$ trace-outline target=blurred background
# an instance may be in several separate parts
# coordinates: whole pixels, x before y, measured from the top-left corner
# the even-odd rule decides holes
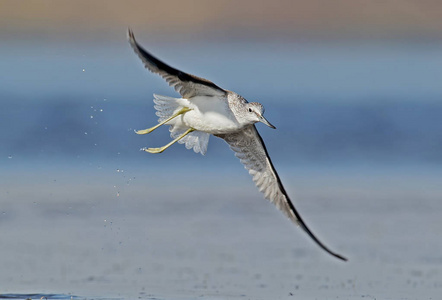
[[[317,292],[319,287],[335,288],[332,295],[370,295],[385,289],[376,279],[384,270],[390,293],[401,290],[408,295],[441,291],[441,267],[442,125],[442,3],[438,1],[391,0],[387,1],[338,0],[284,1],[0,1],[0,238],[5,255],[0,260],[0,293],[49,292],[119,296],[178,295],[217,295],[233,297],[270,295],[275,300],[291,293]],[[125,34],[130,26],[140,44],[167,63],[186,72],[212,80],[219,85],[265,105],[267,118],[278,130],[257,125],[285,185],[305,219],[325,242],[354,261],[337,273],[335,264],[262,198],[246,172],[223,141],[212,137],[205,157],[177,144],[160,155],[145,154],[138,149],[165,145],[170,139],[166,127],[142,137],[132,131],[149,127],[157,123],[151,94],[178,96],[161,78],[148,72],[130,48]],[[278,261],[268,253],[279,253]],[[320,277],[319,284],[307,280]],[[365,275],[359,274],[362,262]]]

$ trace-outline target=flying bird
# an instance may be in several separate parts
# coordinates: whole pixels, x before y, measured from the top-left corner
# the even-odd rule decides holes
[[[237,93],[222,88],[210,81],[181,71],[170,66],[156,58],[140,46],[135,39],[133,32],[129,28],[128,33],[129,43],[148,70],[159,75],[180,94],[182,98],[174,98],[154,94],[154,99],[156,114],[159,118],[159,123],[151,128],[135,131],[138,134],[148,134],[162,125],[170,125],[171,136],[173,140],[165,146],[157,148],[142,148],[142,150],[151,153],[161,153],[176,142],[185,144],[187,149],[191,149],[204,155],[206,153],[210,135],[224,139],[248,171],[259,190],[269,200],[291,220],[302,228],[322,249],[337,258],[346,261],[346,258],[332,251],[321,242],[306,225],[290,199],[273,165],[263,141],[254,124],[260,122],[274,129],[276,128],[263,116],[264,108],[260,103],[248,101]]]

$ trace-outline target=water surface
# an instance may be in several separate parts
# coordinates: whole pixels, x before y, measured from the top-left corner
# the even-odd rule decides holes
[[[185,45],[180,55],[165,45],[152,45],[154,51],[178,67],[213,80],[221,86],[237,91],[251,101],[260,101],[266,106],[266,116],[278,129],[257,125],[287,189],[307,223],[330,248],[349,257],[348,264],[335,260],[320,249],[259,194],[246,172],[222,140],[211,138],[207,155],[202,156],[177,145],[160,155],[149,155],[138,150],[145,146],[160,146],[170,141],[166,127],[148,136],[138,136],[132,132],[156,123],[151,93],[175,95],[160,79],[146,72],[122,39],[120,44],[101,46],[74,45],[14,44],[2,49],[0,100],[3,108],[0,112],[0,230],[2,253],[0,260],[0,292],[3,297],[69,297],[73,295],[82,299],[319,299],[436,299],[442,292],[441,150],[442,140],[440,66],[442,59],[438,46],[342,44],[263,45],[235,43],[224,45]]]

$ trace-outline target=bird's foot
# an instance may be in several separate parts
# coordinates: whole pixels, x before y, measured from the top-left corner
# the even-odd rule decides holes
[[[188,130],[178,137],[176,138],[172,141],[164,146],[163,146],[159,148],[149,148],[143,147],[145,148],[141,148],[141,150],[150,153],[161,153],[175,143],[186,136],[188,134],[196,130],[192,128],[189,128]]]
[[[191,109],[187,107],[184,107],[177,112],[167,119],[152,127],[147,129],[141,130],[135,130],[135,133],[138,134],[142,135],[143,134],[148,134],[150,133],[159,127],[163,125],[180,115],[184,114],[193,109]]]
[[[159,127],[155,126],[147,129],[141,130],[135,130],[133,131],[137,134],[143,135],[141,134],[146,134],[150,133],[156,129],[157,128]]]
[[[156,153],[162,153],[166,148],[167,150],[167,147],[153,148],[147,148],[145,147],[140,149],[141,151],[145,151],[146,152],[155,154]]]

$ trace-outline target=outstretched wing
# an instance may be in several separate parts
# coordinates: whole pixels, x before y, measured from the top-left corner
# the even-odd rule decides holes
[[[342,260],[348,260],[342,256],[331,251],[314,235],[304,222],[289,198],[275,169],[271,161],[262,139],[253,124],[246,128],[246,129],[236,133],[221,135],[216,136],[223,138],[229,145],[241,162],[253,177],[253,180],[257,186],[260,192],[264,194],[265,198],[269,200],[273,203],[286,215],[293,221],[306,231],[306,232],[319,246],[332,255]]]
[[[219,87],[210,81],[178,70],[164,63],[153,56],[140,46],[135,39],[133,32],[129,28],[128,35],[129,42],[135,52],[143,62],[146,68],[152,72],[158,74],[167,81],[170,86],[174,87],[177,92],[187,99],[196,96],[222,96],[226,94],[225,90]]]

